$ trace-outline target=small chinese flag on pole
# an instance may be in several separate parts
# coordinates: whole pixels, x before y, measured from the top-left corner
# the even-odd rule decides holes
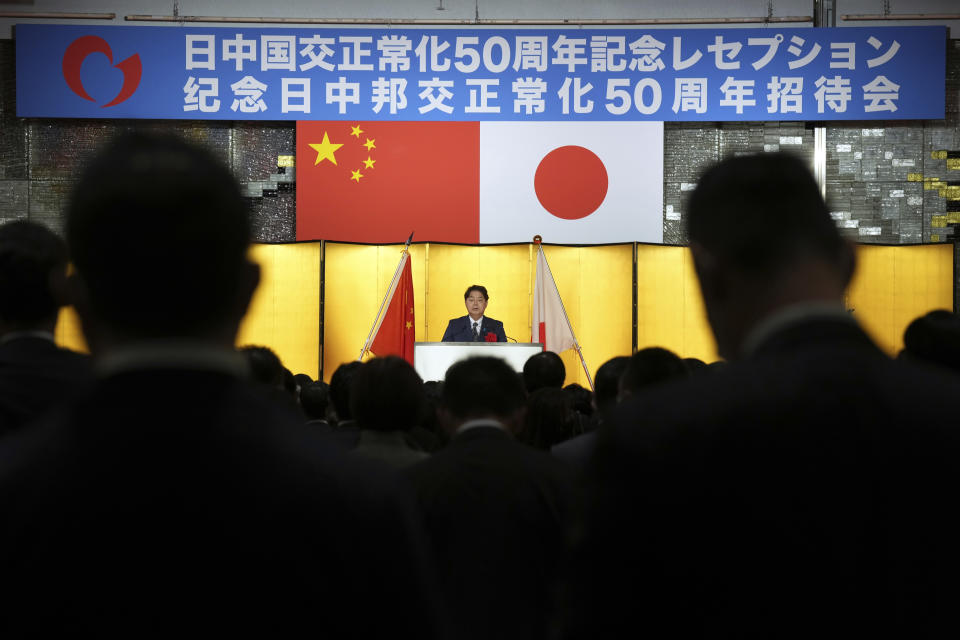
[[[375,333],[370,350],[378,356],[395,355],[403,358],[413,365],[414,359],[415,326],[414,317],[414,295],[412,273],[409,252],[405,251],[399,268],[400,276],[392,281],[386,297],[386,309],[379,324],[375,329]]]

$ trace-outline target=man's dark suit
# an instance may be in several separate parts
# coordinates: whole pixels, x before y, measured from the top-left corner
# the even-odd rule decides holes
[[[550,450],[551,454],[556,458],[563,461],[578,470],[582,470],[586,468],[595,450],[598,436],[597,430],[581,434],[552,446]]]
[[[572,485],[565,466],[548,455],[518,443],[506,432],[494,426],[478,426],[457,434],[445,449],[409,469],[437,557],[442,589],[454,618],[463,625],[457,629],[460,638],[542,638],[553,609],[557,573],[564,559],[564,537],[569,520]]]
[[[412,499],[393,474],[360,460],[349,461],[302,423],[303,419],[253,386],[223,372],[169,369],[124,372],[102,380],[68,412],[59,412],[34,429],[22,431],[0,446],[0,575],[4,575],[0,637],[19,637],[18,632],[53,637],[88,630],[101,637],[140,635],[169,637],[189,629],[203,635],[279,637],[307,635],[358,638],[431,636],[435,618],[424,582],[424,550]]]
[[[960,383],[949,376],[888,360],[856,325],[841,318],[805,321],[770,335],[750,359],[730,365],[726,372],[654,390],[625,402],[614,414],[612,432],[602,434],[593,468],[596,489],[589,503],[585,537],[578,551],[569,637],[610,637],[623,629],[675,637],[926,637],[945,631],[955,638],[960,568],[960,528],[955,517],[960,439],[956,409]]]
[[[474,341],[474,336],[472,328],[472,321],[468,315],[450,320],[442,338],[441,342],[470,342]],[[506,342],[507,340],[503,327],[503,323],[497,320],[484,316],[479,328],[479,341],[485,342],[487,334],[492,333],[496,336],[498,342]]]
[[[321,438],[332,443],[336,446],[344,451],[348,451],[354,449],[358,444],[360,435],[360,431],[354,420],[343,420],[333,426],[325,421],[309,421],[306,423],[308,427],[315,429]]]
[[[89,356],[57,347],[52,341],[43,337],[22,336],[0,343],[0,437],[19,428],[59,403],[69,399],[91,380],[91,366]]]

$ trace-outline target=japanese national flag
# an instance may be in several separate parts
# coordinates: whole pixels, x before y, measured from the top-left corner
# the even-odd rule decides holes
[[[558,353],[576,347],[576,341],[554,280],[546,259],[542,246],[538,246],[538,253],[534,288],[531,341],[542,343],[547,351]]]
[[[546,242],[576,244],[611,243],[632,241],[662,243],[663,124],[659,122],[586,122],[582,123],[482,122],[480,126],[480,243],[528,241],[539,233]]]

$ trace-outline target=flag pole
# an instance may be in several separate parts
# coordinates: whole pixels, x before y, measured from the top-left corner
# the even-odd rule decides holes
[[[578,340],[577,340],[564,305],[548,262],[542,248],[542,240],[538,242],[535,237],[535,243],[538,245],[540,253],[542,253],[544,258],[544,264],[550,276],[550,281],[554,283],[555,290],[557,294],[557,298],[560,302],[564,317],[573,338],[574,347],[578,355],[592,392],[594,389],[594,384],[580,347]]]
[[[409,251],[409,246],[415,233],[411,232],[401,253],[401,257],[396,268],[392,279],[386,291],[385,295],[358,358],[359,362],[369,350],[371,344],[374,338],[374,334],[380,324],[382,315],[385,307],[391,294],[395,289],[395,284],[402,272],[402,268],[405,259]]]

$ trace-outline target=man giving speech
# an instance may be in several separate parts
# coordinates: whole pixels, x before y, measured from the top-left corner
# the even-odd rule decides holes
[[[464,294],[465,305],[469,315],[450,320],[441,342],[507,342],[502,322],[483,315],[488,302],[488,294],[486,288],[480,285],[471,285]]]

